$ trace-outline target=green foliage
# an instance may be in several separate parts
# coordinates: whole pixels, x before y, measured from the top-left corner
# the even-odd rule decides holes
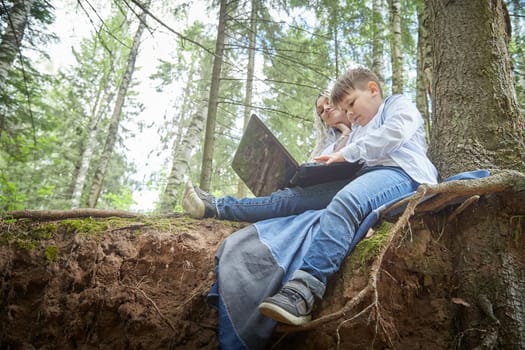
[[[18,193],[16,184],[14,182],[8,181],[4,174],[0,174],[0,211],[11,211],[23,209],[23,205],[26,199],[26,195]]]
[[[378,253],[387,241],[389,229],[394,225],[384,220],[379,227],[375,228],[375,232],[371,237],[361,240],[357,245],[352,253],[350,257],[351,261],[359,266],[363,266],[371,259],[377,256]]]
[[[52,238],[57,231],[57,224],[42,224],[34,226],[26,225],[14,225],[12,228],[7,220],[0,220],[0,244],[5,245],[14,245],[18,247],[31,250],[39,246],[41,242]]]
[[[129,210],[132,205],[137,204],[133,199],[133,194],[131,188],[122,188],[121,193],[104,193],[101,199],[100,208],[107,208],[123,210]]]
[[[105,220],[99,220],[92,218],[86,218],[82,219],[69,219],[61,221],[60,227],[70,233],[75,234],[86,235],[96,237],[102,237],[105,231],[107,231],[109,227],[109,221]]]
[[[58,257],[59,253],[59,250],[57,246],[51,245],[52,246],[47,246],[45,249],[45,255],[48,263],[52,263],[56,261]]]

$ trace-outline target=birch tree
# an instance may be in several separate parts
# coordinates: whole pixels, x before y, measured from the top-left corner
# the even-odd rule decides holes
[[[377,76],[380,82],[384,82],[384,38],[383,34],[384,30],[384,23],[382,14],[383,8],[382,4],[383,0],[373,0],[372,7],[372,21],[371,25],[372,31],[372,64],[371,69]]]
[[[8,14],[7,26],[0,42],[0,90],[4,90],[5,83],[10,69],[21,47],[23,38],[30,14],[31,9],[35,0],[15,0]]]
[[[403,93],[403,78],[404,72],[403,67],[402,44],[401,21],[401,5],[400,0],[388,0],[389,4],[390,38],[391,55],[392,73],[392,94],[398,94]]]
[[[195,151],[199,147],[204,128],[207,111],[207,98],[208,90],[203,86],[210,74],[211,64],[208,57],[200,55],[194,50],[189,61],[191,61],[185,89],[183,102],[180,111],[179,126],[179,132],[172,145],[172,155],[171,166],[165,187],[160,197],[159,211],[163,213],[168,213],[173,211],[176,205],[184,181],[190,173],[190,160]],[[197,85],[195,82],[201,82]]]
[[[424,1],[422,1],[417,5],[418,17],[418,32],[416,77],[416,104],[424,119],[428,138],[431,134],[430,129],[431,124],[430,120],[429,101],[431,97],[431,73],[432,69],[431,59],[432,61],[428,29],[429,25],[429,16],[428,7]]]
[[[134,36],[131,48],[129,53],[127,65],[121,81],[119,85],[116,101],[112,114],[111,120],[102,154],[92,183],[88,200],[88,207],[93,208],[95,207],[102,189],[103,182],[105,177],[110,158],[117,140],[120,121],[122,113],[122,110],[135,67],[136,58],[137,56],[141,38],[146,25],[146,13],[144,10],[139,17],[139,22],[137,30]],[[148,10],[150,3],[149,0],[144,6]]]

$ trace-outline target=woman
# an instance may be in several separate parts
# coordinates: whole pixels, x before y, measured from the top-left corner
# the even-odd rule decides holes
[[[231,196],[216,198],[194,186],[189,181],[186,185],[182,201],[182,205],[185,211],[195,218],[202,218],[213,217],[218,219],[251,222],[301,213],[307,210],[325,208],[337,192],[347,184],[352,178],[306,187],[285,188],[275,192],[268,196],[251,198],[244,198],[238,199]],[[330,101],[328,90],[319,94],[315,101],[316,122],[318,126],[317,144],[312,153],[311,158],[323,155],[327,155],[337,151],[346,145],[351,129],[351,125],[343,111],[335,108]]]

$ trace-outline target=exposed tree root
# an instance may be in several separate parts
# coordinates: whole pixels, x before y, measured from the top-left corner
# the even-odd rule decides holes
[[[78,208],[80,209],[66,210],[25,210],[6,212],[1,215],[1,219],[21,219],[44,220],[60,220],[73,218],[94,217],[104,218],[105,217],[113,217],[132,218],[141,216],[141,214],[127,211],[117,210],[108,210],[89,208]]]
[[[330,322],[342,320],[337,327],[338,347],[339,345],[339,330],[346,322],[357,319],[368,311],[376,322],[375,328],[376,334],[380,331],[388,343],[392,344],[392,337],[395,332],[395,326],[382,317],[379,300],[378,285],[381,269],[385,255],[401,234],[404,228],[408,226],[410,218],[417,213],[433,212],[452,204],[463,202],[451,215],[456,216],[467,207],[479,199],[479,196],[491,193],[506,192],[518,192],[525,191],[525,174],[514,171],[503,171],[488,177],[472,180],[460,180],[431,185],[425,184],[420,186],[414,195],[393,205],[385,210],[386,213],[406,205],[405,209],[387,235],[387,239],[371,266],[367,285],[355,296],[346,303],[343,308],[333,313],[324,315],[301,326],[279,325],[276,330],[280,332],[297,332],[311,330]],[[372,302],[357,312],[351,312],[371,296]]]

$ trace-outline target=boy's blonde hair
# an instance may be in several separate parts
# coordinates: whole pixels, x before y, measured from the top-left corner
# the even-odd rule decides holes
[[[339,107],[340,104],[345,96],[355,89],[366,90],[370,81],[375,82],[379,88],[380,96],[383,97],[383,91],[378,78],[375,73],[365,67],[359,66],[348,70],[338,78],[333,87],[331,94],[331,100],[334,106]]]

